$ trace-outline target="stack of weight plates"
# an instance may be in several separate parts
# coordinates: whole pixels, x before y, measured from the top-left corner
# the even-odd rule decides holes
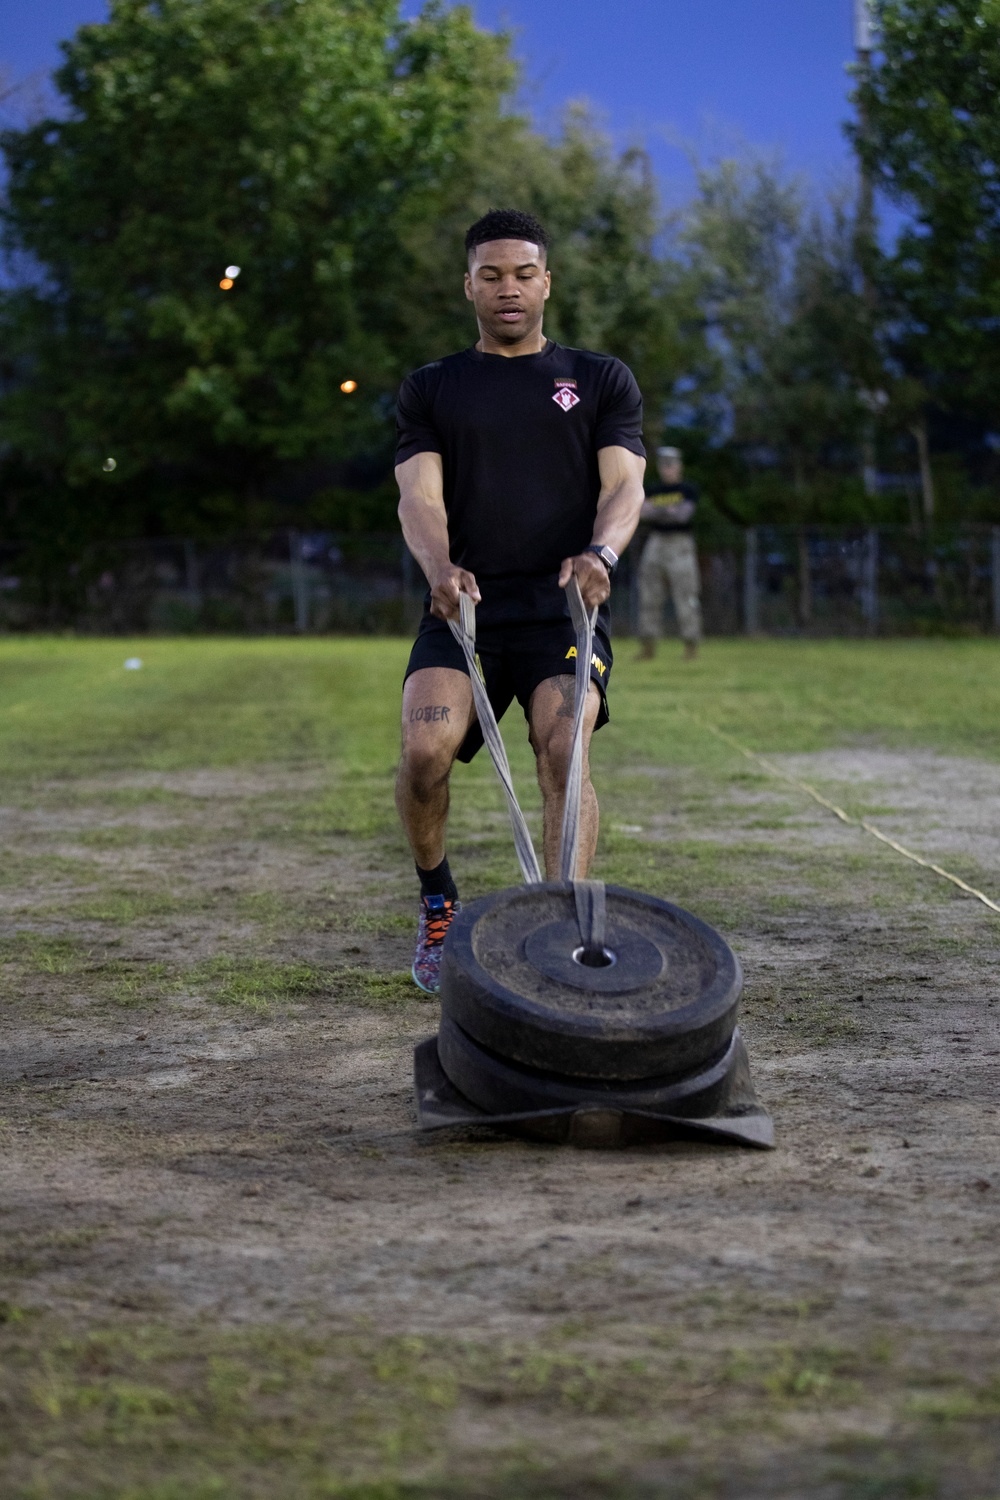
[[[773,1144],[771,1120],[754,1095],[746,1054],[736,1023],[743,978],[736,956],[713,929],[680,907],[629,889],[606,886],[606,927],[602,952],[584,950],[571,883],[512,888],[474,902],[454,919],[445,944],[441,974],[441,1023],[438,1037],[418,1047],[416,1055],[417,1109],[424,1128],[463,1122],[500,1123],[552,1138],[606,1145],[665,1135],[713,1135],[761,1146]]]

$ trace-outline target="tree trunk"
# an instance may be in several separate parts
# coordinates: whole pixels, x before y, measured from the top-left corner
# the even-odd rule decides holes
[[[809,553],[807,533],[804,527],[799,527],[797,535],[798,565],[798,619],[801,627],[806,627],[811,623],[813,599]]]
[[[861,456],[862,460],[861,471],[864,490],[867,497],[872,498],[878,494],[878,474],[875,439],[875,425],[873,417],[866,417],[864,426],[861,447]]]
[[[799,625],[805,629],[812,621],[812,584],[807,534],[804,526],[800,525],[797,531],[798,582],[798,603],[797,612]],[[801,457],[797,454],[793,460],[793,482],[796,499],[796,508],[801,517],[805,506],[805,476]]]
[[[922,415],[910,428],[916,443],[919,463],[924,521],[928,525],[933,521],[935,509],[935,500],[933,476],[930,460],[926,416]]]

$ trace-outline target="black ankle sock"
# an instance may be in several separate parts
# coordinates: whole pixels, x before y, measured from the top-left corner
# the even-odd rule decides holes
[[[420,882],[422,896],[431,895],[442,895],[448,900],[457,900],[458,894],[446,856],[434,870],[427,870],[415,865]]]

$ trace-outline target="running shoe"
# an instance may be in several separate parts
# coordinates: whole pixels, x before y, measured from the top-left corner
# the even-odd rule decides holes
[[[462,909],[460,901],[447,899],[441,894],[422,896],[416,952],[412,968],[412,976],[416,984],[426,993],[437,993],[439,989],[439,976],[443,943],[453,917]]]

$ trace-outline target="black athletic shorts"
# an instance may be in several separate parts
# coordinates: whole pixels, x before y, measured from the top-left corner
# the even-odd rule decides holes
[[[477,630],[477,650],[491,704],[498,722],[516,697],[528,720],[528,707],[533,690],[543,681],[552,677],[575,674],[576,645],[573,625],[568,618],[528,624],[494,626]],[[425,611],[409,659],[404,681],[415,671],[435,666],[468,672],[464,654],[446,622]],[[610,639],[599,621],[594,636],[591,677],[600,691],[600,706],[595,728],[599,728],[610,719],[606,699],[606,688],[613,662]],[[469,763],[484,743],[479,723],[472,724],[458,752],[459,760]]]

